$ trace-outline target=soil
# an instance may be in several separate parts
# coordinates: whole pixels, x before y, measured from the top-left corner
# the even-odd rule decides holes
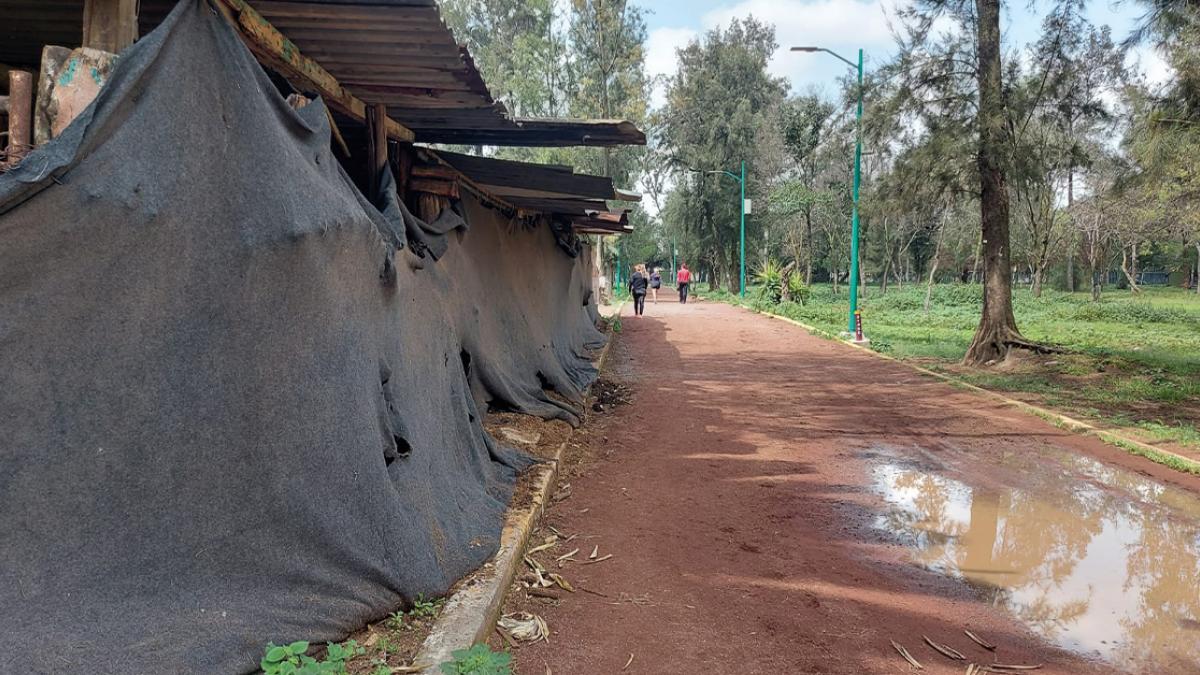
[[[530,597],[519,583],[507,601],[506,612],[533,611],[550,626],[549,640],[514,648],[516,672],[524,675],[642,673],[902,673],[912,671],[890,643],[902,644],[932,675],[964,673],[965,662],[950,661],[923,644],[923,635],[952,646],[978,663],[1046,664],[1038,673],[1068,674],[1128,672],[1050,645],[966,583],[914,565],[910,549],[877,527],[884,500],[872,487],[873,448],[889,447],[915,461],[936,464],[942,456],[967,456],[959,468],[971,484],[992,481],[988,463],[1043,447],[1086,456],[1192,492],[1200,491],[1200,477],[1181,474],[886,361],[782,323],[720,303],[658,303],[637,319],[626,310],[607,376],[613,389],[629,388],[630,404],[606,407],[569,441],[562,481],[571,484],[570,497],[550,507],[534,542],[556,533],[574,538],[531,556],[577,589],[559,599]],[[964,637],[965,628],[1000,647],[993,655]],[[581,551],[560,565],[555,559],[574,548]]]
[[[436,621],[437,615],[416,617],[409,613],[399,625],[385,620],[367,626],[350,637],[366,649],[366,653],[348,662],[347,670],[350,675],[367,675],[374,672],[377,666],[385,664],[392,667],[410,666]],[[528,453],[544,458],[553,458],[557,450],[572,433],[572,426],[561,420],[547,420],[514,412],[489,412],[483,424],[490,434],[501,442],[516,446]],[[509,508],[519,508],[527,505],[533,500],[538,472],[526,471],[518,479]],[[536,443],[519,443],[506,439],[501,429],[515,429],[522,437],[538,439]],[[473,584],[480,570],[458,581],[447,595],[452,595],[456,590]]]

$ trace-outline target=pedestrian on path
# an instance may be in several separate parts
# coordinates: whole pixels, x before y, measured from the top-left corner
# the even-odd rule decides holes
[[[655,304],[657,304],[657,293],[662,284],[661,268],[655,268],[650,276],[650,286],[653,302]]]
[[[631,276],[629,283],[629,289],[633,297],[634,301],[635,316],[642,316],[644,312],[644,308],[645,298],[649,284],[649,279],[647,274],[645,265],[640,264],[635,267],[635,271]]]
[[[679,303],[687,304],[688,290],[691,279],[691,273],[685,263],[681,263],[680,268],[677,274],[677,286],[679,294]]]

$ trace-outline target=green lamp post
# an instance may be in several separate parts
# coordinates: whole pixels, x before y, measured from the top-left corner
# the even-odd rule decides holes
[[[745,247],[746,227],[745,229],[746,207],[745,191],[746,185],[746,165],[744,159],[741,163],[741,172],[740,176],[731,172],[723,170],[718,170],[702,172],[692,169],[693,173],[722,174],[728,176],[739,182],[740,188],[740,202],[739,206],[740,218],[740,277],[739,296],[744,299],[746,286]]]
[[[856,119],[856,142],[853,181],[852,235],[851,250],[851,270],[849,284],[850,306],[849,304],[848,332],[856,334],[856,315],[858,307],[859,259],[859,196],[861,177],[862,135],[863,91],[863,50],[859,48],[857,64],[826,48],[808,46],[806,47],[792,47],[790,51],[801,52],[825,52],[842,61],[857,71],[858,97]]]

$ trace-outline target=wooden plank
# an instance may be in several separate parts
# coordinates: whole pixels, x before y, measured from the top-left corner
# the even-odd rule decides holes
[[[118,53],[135,42],[138,36],[138,0],[84,0],[82,46],[114,53]]]
[[[388,160],[388,139],[384,122],[387,118],[386,109],[382,104],[373,104],[368,112],[368,166],[370,181],[370,192],[373,198],[379,199],[378,188],[380,179],[386,169]]]
[[[220,0],[222,6],[230,12],[229,17],[247,39],[252,51],[263,56],[286,77],[295,78],[315,89],[327,103],[360,122],[365,122],[367,117],[367,104],[353,95],[340,84],[336,78],[314,61],[304,56],[296,46],[243,0]],[[413,132],[389,117],[384,117],[384,126],[388,137],[411,143],[415,138]]]
[[[419,193],[430,194],[451,198],[459,198],[458,182],[454,181],[439,180],[413,177],[410,181],[408,186],[411,191]]]
[[[458,171],[448,166],[438,165],[420,165],[412,167],[412,176],[416,178],[421,178],[445,180],[455,180],[460,175]]]

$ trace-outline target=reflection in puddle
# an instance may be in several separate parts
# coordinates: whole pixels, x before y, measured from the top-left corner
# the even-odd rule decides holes
[[[875,466],[874,483],[891,507],[876,523],[914,547],[916,561],[930,569],[961,578],[977,588],[994,604],[1004,606],[1038,633],[1063,647],[1105,659],[1120,667],[1158,672],[1200,672],[1200,545],[1200,498],[1080,456],[1038,454],[1039,467],[1005,461],[988,475],[1009,475],[1015,487],[978,488],[894,459]]]

